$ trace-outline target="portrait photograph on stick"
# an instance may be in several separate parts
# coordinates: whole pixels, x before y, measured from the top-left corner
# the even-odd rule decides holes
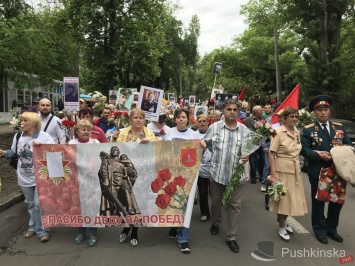
[[[163,97],[164,91],[159,89],[142,86],[141,87],[140,93],[139,97],[138,106],[144,111],[146,116],[146,120],[154,121],[158,121],[160,112],[162,99]]]

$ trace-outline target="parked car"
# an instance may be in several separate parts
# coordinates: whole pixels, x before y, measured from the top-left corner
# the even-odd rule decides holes
[[[329,120],[333,122],[338,122],[342,124],[345,128],[346,131],[349,138],[352,142],[352,145],[355,146],[355,123],[351,121],[342,119],[336,119],[330,118]],[[301,172],[307,172],[308,166],[308,159],[304,158],[301,154],[299,159],[300,161]]]

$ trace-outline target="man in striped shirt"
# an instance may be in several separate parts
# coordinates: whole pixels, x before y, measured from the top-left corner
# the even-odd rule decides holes
[[[218,234],[222,216],[221,207],[223,194],[230,179],[233,173],[233,171],[240,158],[246,169],[249,164],[245,164],[248,160],[248,156],[241,156],[241,145],[245,138],[249,135],[250,131],[246,126],[236,121],[239,111],[237,101],[233,99],[229,99],[223,103],[223,109],[224,121],[220,121],[213,124],[208,129],[204,138],[200,143],[203,148],[207,147],[212,150],[210,187],[211,201],[212,226],[210,230],[212,235]],[[236,241],[237,223],[237,219],[240,213],[241,209],[242,200],[245,188],[246,180],[246,175],[241,175],[240,183],[235,187],[231,198],[227,204],[227,221],[226,236],[227,244],[232,252],[239,253],[239,247]]]

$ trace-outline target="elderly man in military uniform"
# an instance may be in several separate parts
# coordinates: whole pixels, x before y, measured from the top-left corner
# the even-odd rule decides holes
[[[99,177],[103,193],[103,197],[101,203],[101,208],[100,212],[101,216],[120,215],[121,211],[125,215],[133,215],[141,213],[139,209],[134,195],[132,189],[137,177],[137,173],[132,163],[126,155],[120,159],[119,157],[120,151],[118,147],[115,146],[111,147],[110,155],[104,152],[99,153],[102,160],[99,173]]]
[[[126,88],[122,88],[119,92],[119,96],[118,97],[116,109],[119,110],[127,111],[130,109],[125,106],[125,105],[128,100],[132,94],[132,91],[130,89]]]
[[[323,244],[327,244],[328,242],[327,236],[338,242],[342,242],[343,238],[337,233],[340,212],[343,205],[333,202],[329,202],[328,206],[327,217],[325,217],[324,212],[325,202],[319,201],[315,198],[318,186],[320,170],[331,166],[332,162],[332,158],[330,151],[332,147],[338,145],[351,144],[344,127],[341,123],[332,122],[328,120],[330,113],[330,107],[334,101],[330,96],[324,95],[320,95],[311,100],[309,104],[309,110],[314,112],[316,118],[315,122],[304,127],[301,139],[302,148],[301,153],[304,157],[309,159],[308,174],[311,187],[312,209],[312,227],[318,241]]]
[[[144,111],[152,112],[154,113],[156,112],[158,103],[155,100],[155,93],[154,91],[150,91],[148,94],[148,99],[145,99],[142,104],[141,109]]]

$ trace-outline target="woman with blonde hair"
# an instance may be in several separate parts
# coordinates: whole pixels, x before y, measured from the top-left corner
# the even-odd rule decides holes
[[[90,121],[82,119],[74,126],[74,139],[69,141],[69,144],[73,144],[90,143],[101,143],[96,139],[92,139],[91,137],[91,133],[93,128],[93,124]]]
[[[84,144],[101,143],[96,139],[92,139],[91,136],[93,125],[90,121],[86,120],[82,119],[84,120],[81,120],[75,125],[74,130],[74,136],[75,138],[69,141],[69,144]],[[97,228],[95,227],[88,227],[89,235],[89,239],[88,243],[90,247],[91,247],[95,246],[98,240],[97,235]],[[84,227],[79,227],[78,230],[78,235],[75,240],[76,244],[80,244],[85,240],[86,232],[86,228]]]
[[[29,228],[25,234],[25,238],[29,238],[35,235],[37,235],[41,242],[45,242],[49,241],[49,229],[43,229],[42,223],[37,189],[35,180],[33,158],[33,146],[39,146],[42,144],[54,144],[54,142],[48,133],[41,131],[41,121],[39,115],[33,112],[24,112],[21,116],[21,129],[14,137],[11,149],[5,151],[0,149],[0,156],[8,159],[15,158],[17,153],[19,157],[17,168],[18,183],[25,197],[28,207],[28,211],[30,215],[29,224]],[[28,163],[22,163],[22,156],[24,161]],[[17,139],[19,133],[21,136]]]
[[[147,143],[150,141],[156,141],[155,134],[146,127],[144,126],[145,120],[145,113],[140,109],[134,109],[130,111],[130,116],[129,120],[131,125],[124,129],[120,133],[117,131],[113,132],[112,138],[113,142],[134,142]],[[132,230],[130,244],[135,247],[139,244],[138,235],[138,227],[132,227]],[[123,229],[120,235],[120,243],[125,242],[130,231],[131,231],[131,227],[127,227]]]
[[[155,140],[155,136],[153,132],[146,127],[144,126],[145,120],[145,113],[140,109],[133,109],[130,113],[130,119],[129,117],[130,124],[131,125],[121,131],[122,132],[115,131],[112,136],[112,142],[128,142],[135,141],[145,143],[149,141],[153,141]]]

